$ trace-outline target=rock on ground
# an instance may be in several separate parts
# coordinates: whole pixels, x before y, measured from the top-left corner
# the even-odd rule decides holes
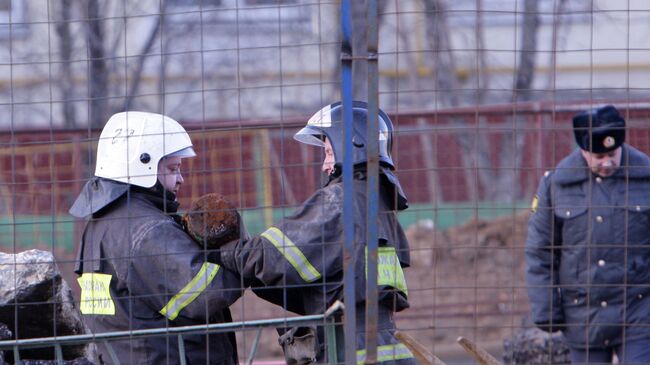
[[[68,285],[62,278],[51,252],[39,250],[29,250],[16,254],[0,253],[0,318],[0,322],[5,323],[13,335],[12,339],[22,339],[82,334],[86,332],[80,313],[75,305],[71,291]],[[55,360],[54,348],[40,348],[38,349],[27,349],[20,352],[21,359]],[[86,346],[80,345],[63,346],[63,355],[65,360],[73,360],[82,357],[86,357]],[[7,361],[12,361],[14,355],[10,351],[6,355]]]
[[[504,339],[504,352],[503,359],[506,364],[519,365],[517,364],[538,365],[550,365],[571,364],[569,349],[564,342],[560,333],[549,334],[536,328],[530,328],[516,333],[510,338]]]

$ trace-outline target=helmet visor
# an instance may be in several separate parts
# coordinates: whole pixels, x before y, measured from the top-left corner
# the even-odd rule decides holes
[[[178,151],[165,155],[164,157],[180,157],[182,158],[193,157],[197,156],[191,145],[187,147],[182,149]]]
[[[294,139],[302,143],[323,147],[325,146],[324,141],[325,134],[319,129],[308,125],[300,130],[294,135]]]

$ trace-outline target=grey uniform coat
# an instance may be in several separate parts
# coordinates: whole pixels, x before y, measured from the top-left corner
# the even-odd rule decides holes
[[[163,212],[157,201],[147,194],[126,189],[124,185],[101,179],[93,179],[86,186],[75,207],[93,204],[108,204],[104,208],[94,213],[86,226],[79,249],[76,270],[81,288],[82,310],[84,321],[93,333],[172,327],[227,322],[232,321],[228,307],[242,294],[238,276],[206,260],[206,254],[185,232],[172,216]],[[176,335],[132,338],[126,341],[111,342],[121,364],[179,364],[181,360]],[[183,336],[186,364],[237,364],[237,355],[234,333],[220,333],[209,335],[195,334]],[[113,364],[109,350],[100,342],[97,347],[103,363]],[[94,283],[88,280],[91,274],[95,277]],[[105,284],[99,281],[102,277],[107,278]]]
[[[624,337],[631,338],[650,337],[650,246],[650,158],[629,145],[623,145],[621,167],[611,177],[601,178],[591,173],[580,151],[576,150],[558,164],[555,170],[546,174],[541,180],[529,222],[526,248],[528,292],[533,320],[539,326],[553,325],[554,329],[561,329],[570,346],[579,349],[620,345]]]

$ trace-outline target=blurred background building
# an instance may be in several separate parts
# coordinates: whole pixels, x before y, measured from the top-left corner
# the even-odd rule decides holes
[[[95,128],[102,125],[108,115],[125,108],[160,111],[186,121],[209,121],[255,119],[281,120],[294,116],[303,116],[338,97],[340,47],[339,2],[334,0],[197,0],[89,1],[4,0],[0,1],[0,105],[2,129],[49,128]],[[411,0],[403,1],[379,0],[380,45],[379,54],[381,107],[390,111],[428,110],[529,101],[561,101],[605,98],[637,99],[647,95],[647,78],[650,68],[647,40],[650,34],[649,5],[646,1],[580,0]],[[355,96],[363,98],[365,90],[364,65],[355,68]],[[353,3],[355,27],[363,30],[365,1]],[[363,32],[357,32],[357,56],[364,56]]]

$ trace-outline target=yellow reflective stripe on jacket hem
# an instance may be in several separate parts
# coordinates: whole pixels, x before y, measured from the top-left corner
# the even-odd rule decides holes
[[[400,360],[404,359],[413,358],[413,355],[407,347],[404,344],[400,343],[399,344],[395,344],[379,346],[377,348],[377,362],[383,362]],[[366,349],[356,351],[357,359],[357,365],[363,365],[366,359]]]
[[[277,248],[296,270],[303,280],[310,282],[320,279],[321,275],[318,271],[308,260],[299,248],[281,231],[275,227],[271,227],[260,235],[268,240]]]
[[[196,276],[160,310],[161,314],[172,320],[176,319],[181,310],[187,306],[199,296],[211,282],[219,271],[220,267],[219,265],[210,263],[204,263]]]
[[[390,286],[397,289],[407,295],[408,295],[408,289],[404,273],[394,247],[388,246],[384,246],[382,247],[378,247],[378,258],[377,267],[378,273],[377,282],[378,286]],[[366,264],[368,259],[368,249],[366,246]],[[367,277],[367,264],[366,266],[366,279]]]

